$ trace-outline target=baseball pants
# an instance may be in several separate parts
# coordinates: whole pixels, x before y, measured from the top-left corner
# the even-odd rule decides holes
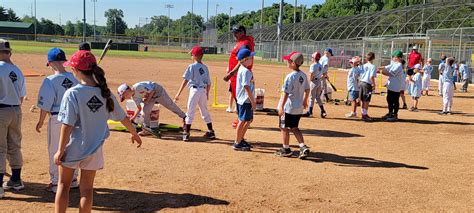
[[[444,77],[440,76],[438,84],[438,91],[440,96],[443,95],[443,78]]]
[[[59,144],[60,140],[60,134],[62,123],[58,120],[57,115],[53,115],[49,117],[48,128],[48,145],[49,163],[49,167],[50,181],[53,185],[57,185],[58,183],[59,178],[58,171],[58,167],[55,163],[54,160],[54,156],[58,149]],[[78,173],[77,169],[74,173],[74,178],[72,179],[77,179]]]
[[[6,164],[7,158],[9,162],[9,166],[13,169],[18,169],[22,168],[23,164],[23,160],[21,150],[21,142],[22,138],[21,129],[21,124],[22,116],[21,109],[18,105],[17,107],[10,107],[0,108],[0,173],[5,173],[6,169]]]
[[[431,75],[424,75],[422,81],[422,90],[427,91],[429,90],[430,85]]]
[[[164,88],[158,85],[155,89],[156,89],[155,97],[149,102],[145,104],[144,105],[143,109],[144,117],[144,121],[145,125],[149,126],[150,124],[150,115],[153,109],[154,103],[159,104],[163,106],[177,115],[181,118],[185,118],[187,116],[186,115],[173,101],[164,89]]]
[[[467,91],[469,83],[469,79],[463,79],[462,82],[462,91]]]
[[[451,111],[452,106],[453,102],[454,88],[453,83],[449,82],[444,82],[443,87],[443,111]]]
[[[208,99],[206,89],[204,88],[190,88],[190,91],[187,105],[188,111],[187,110],[186,124],[192,124],[193,122],[196,110],[196,107],[199,106],[200,113],[202,118],[206,123],[207,124],[212,122],[210,114],[207,107],[207,103]]]
[[[315,100],[319,104],[317,105],[322,106],[323,104],[321,97],[322,90],[321,81],[319,80],[318,79],[317,83],[311,82],[310,85],[310,100],[309,107],[313,108]]]

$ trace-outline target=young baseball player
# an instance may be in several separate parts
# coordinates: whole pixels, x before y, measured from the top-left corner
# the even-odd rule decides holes
[[[422,79],[421,68],[422,68],[420,64],[416,64],[413,68],[414,68],[414,75],[413,75],[410,77],[411,91],[410,93],[413,101],[413,105],[410,109],[410,111],[418,111],[418,102],[422,92]]]
[[[445,70],[446,66],[446,60],[447,58],[444,54],[443,56],[442,54],[440,63],[438,67],[439,74],[438,91],[438,95],[441,96],[442,96],[443,90],[443,83],[444,85],[443,78],[443,71]]]
[[[21,141],[22,137],[21,132],[21,116],[22,118],[21,105],[26,95],[25,79],[19,68],[12,63],[11,59],[12,51],[10,44],[7,40],[0,39],[0,187],[0,198],[4,197],[4,189],[11,189],[20,190],[24,188],[24,185],[21,179],[21,170],[23,165],[23,161],[21,149]],[[6,164],[7,158],[11,169],[10,181],[4,183],[3,180],[6,169]]]
[[[446,63],[445,68],[443,71],[443,109],[441,113],[441,114],[446,115],[450,115],[451,113],[452,108],[454,91],[454,87],[453,76],[455,72],[455,67],[453,66],[454,62],[454,58],[451,58],[451,57],[446,59]]]
[[[320,114],[321,118],[325,118],[327,115],[326,111],[325,111],[323,103],[321,99],[322,89],[322,79],[324,79],[327,77],[327,73],[323,73],[323,68],[319,61],[322,55],[318,52],[316,52],[312,54],[312,62],[313,62],[310,67],[310,81],[311,79],[310,88],[310,94],[309,109],[307,113],[305,114],[309,117],[313,117],[313,109],[315,100],[320,108],[321,112]]]
[[[292,156],[292,152],[289,146],[289,134],[291,130],[295,136],[300,146],[299,158],[302,159],[306,158],[310,151],[309,147],[305,146],[303,135],[298,127],[300,119],[304,111],[308,104],[308,99],[310,88],[306,74],[298,68],[303,64],[304,60],[302,53],[297,52],[293,52],[283,58],[287,63],[288,68],[292,71],[286,77],[284,82],[283,91],[278,108],[278,112],[280,117],[280,128],[282,135],[282,139],[283,147],[274,154],[277,156],[288,157]]]
[[[253,74],[251,70],[249,69],[253,63],[253,56],[256,54],[248,49],[244,48],[239,50],[237,54],[237,59],[239,60],[240,66],[237,75],[236,87],[237,109],[239,122],[236,129],[236,139],[233,145],[233,149],[239,151],[251,151],[251,145],[247,143],[244,139],[245,134],[253,120],[253,113],[256,109],[255,90],[255,86]]]
[[[471,74],[470,70],[465,61],[461,61],[460,66],[460,70],[462,79],[462,83],[461,92],[467,92],[468,87],[469,83],[469,81]]]
[[[348,71],[347,84],[348,96],[348,100],[351,101],[351,112],[345,115],[346,118],[356,118],[357,116],[356,109],[357,111],[357,98],[358,100],[360,94],[359,81],[360,76],[363,72],[363,70],[359,67],[360,61],[361,61],[359,56],[355,56],[350,60],[350,64],[352,68]]]
[[[179,97],[185,86],[187,85],[190,89],[187,107],[187,115],[185,121],[184,131],[183,136],[183,141],[189,141],[190,137],[190,133],[191,127],[194,117],[196,111],[196,107],[199,106],[200,111],[202,118],[207,124],[208,130],[204,136],[210,139],[215,139],[215,134],[213,129],[211,117],[208,111],[207,106],[207,102],[209,98],[209,93],[211,86],[211,82],[207,66],[202,63],[202,59],[204,54],[204,50],[200,47],[194,47],[191,51],[192,58],[194,63],[188,66],[183,76],[184,79],[175,98],[175,102],[179,100]]]
[[[392,62],[388,65],[384,67],[379,68],[382,74],[388,76],[387,87],[387,98],[386,98],[388,106],[388,112],[385,116],[381,117],[387,121],[397,121],[398,119],[400,92],[402,88],[402,83],[405,79],[403,77],[403,67],[401,63],[403,55],[402,51],[396,50],[391,54],[392,58]]]
[[[326,48],[324,52],[324,55],[320,58],[319,62],[322,66],[323,68],[323,73],[325,77],[322,81],[322,94],[323,92],[325,99],[326,97],[326,102],[328,102],[332,99],[331,94],[332,96],[332,92],[330,88],[328,88],[327,84],[328,72],[330,60],[331,59],[329,58],[333,56],[333,52],[331,48]]]
[[[137,108],[134,114],[130,119],[130,120],[134,121],[141,112],[142,108],[141,103],[143,103],[144,124],[149,127],[150,125],[151,118],[150,116],[152,111],[155,104],[159,104],[163,106],[171,111],[183,119],[183,126],[184,126],[186,115],[173,101],[169,96],[165,89],[159,84],[154,82],[148,81],[143,81],[137,83],[132,86],[129,86],[125,83],[120,85],[117,90],[122,102],[127,99],[131,99],[136,103]],[[138,135],[145,136],[151,134],[143,130]]]
[[[360,99],[362,102],[361,112],[362,114],[362,120],[367,121],[371,121],[372,119],[368,114],[368,110],[369,104],[371,100],[372,92],[375,88],[376,77],[377,69],[375,65],[373,63],[374,58],[375,60],[375,55],[373,52],[369,52],[366,56],[367,64],[366,62],[363,66],[363,73],[361,74],[360,81]]]
[[[407,109],[408,107],[406,101],[405,92],[408,93],[410,92],[409,86],[408,81],[409,83],[409,77],[405,66],[406,64],[406,62],[403,58],[401,62],[402,66],[402,70],[403,70],[402,74],[403,79],[400,92],[400,96],[402,100],[402,109]],[[409,95],[411,94],[406,94]]]
[[[424,91],[425,93],[426,94],[424,95],[429,96],[429,91],[431,76],[433,69],[432,63],[432,59],[430,58],[428,58],[423,68],[423,72],[422,87],[422,96]]]
[[[53,48],[48,52],[47,61],[48,59],[47,66],[51,67],[54,74],[49,76],[44,79],[39,91],[37,105],[40,109],[40,116],[35,130],[39,133],[44,123],[45,118],[49,113],[48,128],[48,143],[49,165],[50,182],[45,190],[56,193],[58,181],[58,167],[54,161],[54,154],[58,151],[60,132],[62,123],[58,121],[58,115],[61,102],[64,94],[66,90],[78,84],[79,83],[72,73],[66,71],[63,65],[66,60],[66,57],[64,51],[58,48]],[[70,188],[76,188],[80,186],[77,180],[77,169],[74,174],[73,181]]]
[[[131,134],[131,143],[138,142],[138,148],[141,144],[141,140],[131,123],[108,87],[104,71],[97,65],[95,57],[90,51],[80,50],[75,53],[65,65],[71,67],[75,76],[81,83],[67,90],[64,95],[60,107],[58,120],[62,123],[59,146],[54,158],[55,163],[59,166],[59,182],[55,202],[55,212],[66,212],[69,202],[69,192],[74,175],[75,169],[81,169],[80,188],[80,193],[81,197],[79,211],[82,212],[91,212],[93,200],[93,185],[96,171],[102,169],[104,165],[102,147],[105,140],[109,135],[109,129],[107,123],[108,119],[119,121],[126,127]]]

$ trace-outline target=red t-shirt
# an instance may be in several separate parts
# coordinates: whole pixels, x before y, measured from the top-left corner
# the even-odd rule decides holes
[[[413,51],[409,54],[408,65],[408,67],[413,69],[414,65],[419,64],[421,65],[421,61],[422,57],[420,53]]]
[[[251,36],[243,36],[242,39],[238,40],[236,44],[230,54],[230,57],[228,63],[228,72],[232,71],[238,64],[237,54],[240,49],[240,48],[245,47],[249,49],[249,50],[253,52],[255,47],[254,38]],[[236,97],[236,74],[234,74],[231,78],[230,80],[232,93],[233,97]],[[252,71],[253,64],[248,68]]]

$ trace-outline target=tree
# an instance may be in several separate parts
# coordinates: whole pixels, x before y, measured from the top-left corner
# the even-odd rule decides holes
[[[7,15],[7,21],[15,22],[19,22],[21,21],[19,17],[17,17],[16,13],[10,8],[9,10],[8,8]]]
[[[125,34],[126,29],[128,28],[127,25],[123,19],[124,15],[123,11],[120,9],[109,9],[104,13],[104,17],[107,18],[106,26],[107,28],[107,33],[110,34]]]
[[[71,21],[67,21],[65,26],[64,27],[64,34],[70,36],[74,36],[76,35],[75,31],[75,27],[73,23]]]

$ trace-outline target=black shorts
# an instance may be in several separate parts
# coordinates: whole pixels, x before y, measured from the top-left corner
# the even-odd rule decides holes
[[[280,128],[290,128],[288,129],[294,128],[298,128],[300,119],[303,116],[301,115],[294,115],[285,113],[285,115],[280,117],[279,118],[279,122]]]
[[[414,75],[414,69],[412,68],[408,68],[407,71],[407,75],[410,76]]]
[[[360,100],[364,102],[370,102],[371,100],[372,92],[373,90],[372,85],[365,82],[362,82],[360,85]]]

